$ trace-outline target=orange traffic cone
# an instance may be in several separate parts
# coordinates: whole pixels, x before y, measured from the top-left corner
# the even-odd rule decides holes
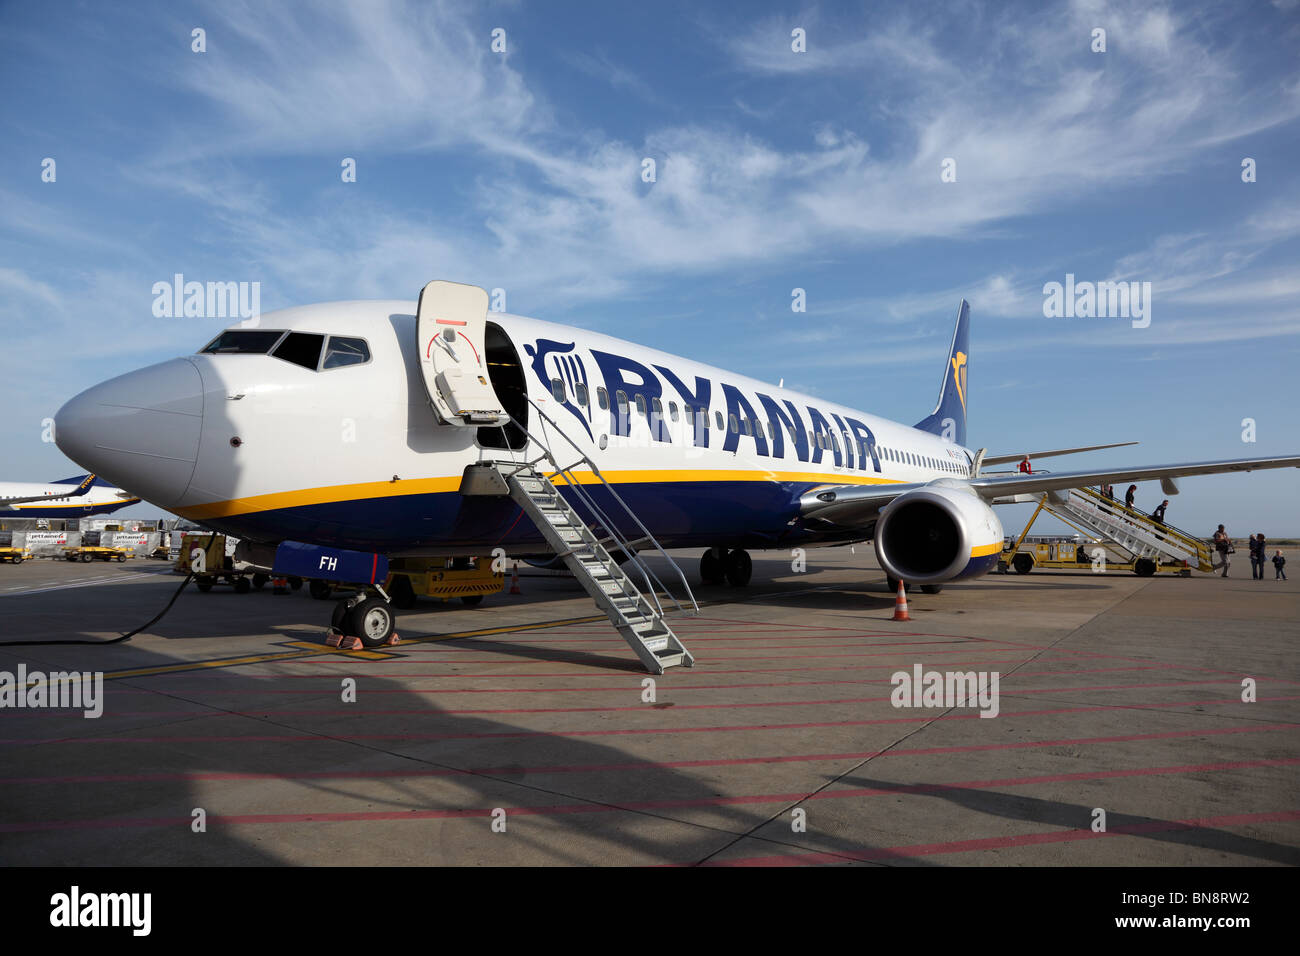
[[[519,587],[519,583],[517,562],[515,562],[512,569],[512,576],[511,587],[508,593],[512,595],[519,595],[522,593]]]
[[[910,621],[905,593],[904,583],[900,580],[898,586],[895,610],[892,621]]]

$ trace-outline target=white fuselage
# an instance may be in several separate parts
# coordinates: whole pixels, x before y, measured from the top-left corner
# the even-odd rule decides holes
[[[267,313],[252,328],[364,341],[369,359],[355,365],[307,368],[268,354],[196,354],[123,376],[75,397],[58,415],[59,444],[74,460],[167,510],[256,541],[288,539],[391,553],[479,553],[493,545],[525,553],[540,540],[510,501],[466,499],[457,493],[465,466],[484,459],[535,457],[536,448],[502,449],[503,431],[446,425],[433,412],[422,378],[411,302],[369,301],[308,306]],[[503,400],[517,383],[574,445],[516,395],[514,412],[525,412],[530,434],[545,441],[563,465],[588,455],[665,545],[714,544],[778,547],[848,540],[823,536],[799,522],[798,497],[822,485],[909,483],[970,476],[973,455],[942,437],[831,402],[598,333],[503,313],[489,313],[488,319],[509,341],[484,357]]]

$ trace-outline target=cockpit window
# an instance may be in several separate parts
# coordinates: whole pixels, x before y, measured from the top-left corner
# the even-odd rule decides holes
[[[371,358],[367,343],[364,339],[347,337],[331,336],[329,339],[322,368],[329,369],[367,363]]]
[[[312,371],[316,371],[319,362],[324,336],[320,334],[292,332],[272,351],[272,356],[287,361]]]
[[[267,354],[284,334],[283,330],[245,330],[225,330],[201,350],[199,354]]]

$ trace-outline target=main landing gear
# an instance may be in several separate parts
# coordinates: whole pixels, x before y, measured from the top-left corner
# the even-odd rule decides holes
[[[395,629],[395,615],[392,605],[382,596],[360,592],[353,596],[336,602],[331,621],[331,628],[345,637],[357,637],[365,647],[378,647],[387,645]]]
[[[941,592],[943,588],[943,584],[925,584],[920,586],[921,591],[926,594],[937,594]],[[896,594],[898,589],[899,580],[893,576],[887,575],[887,583],[890,594]]]
[[[721,547],[714,547],[704,553],[701,559],[700,570],[702,581],[707,584],[721,584],[725,582],[735,587],[744,587],[751,581],[753,567],[752,560],[747,552],[741,549],[727,550]]]

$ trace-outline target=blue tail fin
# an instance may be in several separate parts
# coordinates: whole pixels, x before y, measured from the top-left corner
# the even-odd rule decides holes
[[[938,435],[959,445],[965,446],[967,435],[967,383],[968,377],[970,309],[964,298],[961,302],[936,408],[932,414],[913,427]]]

